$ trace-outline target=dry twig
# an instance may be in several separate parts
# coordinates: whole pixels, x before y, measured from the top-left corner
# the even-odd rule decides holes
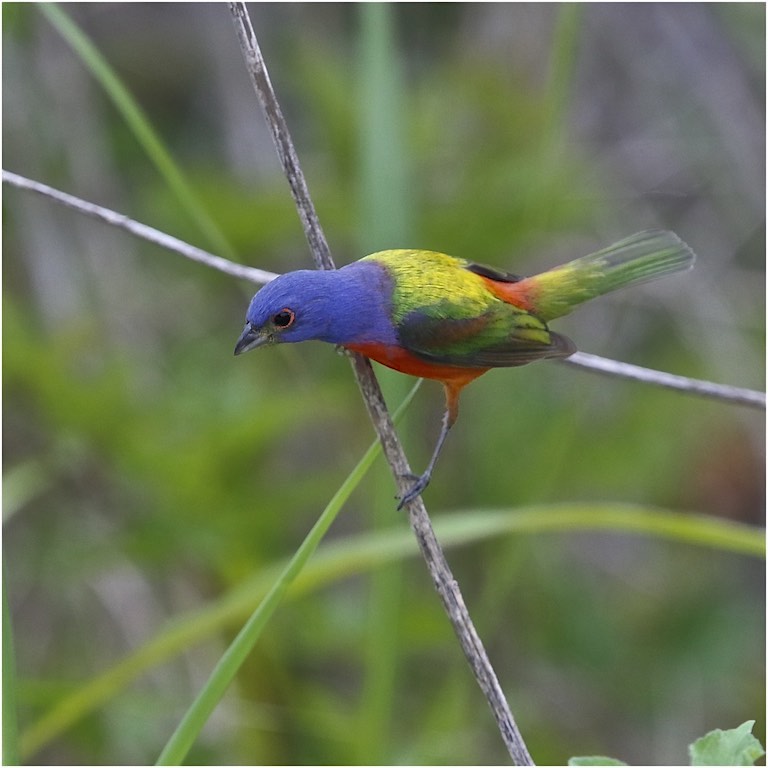
[[[763,392],[701,380],[646,368],[582,352],[577,352],[560,362],[607,375],[617,376],[684,392],[695,395],[763,409],[766,409],[766,396]]]

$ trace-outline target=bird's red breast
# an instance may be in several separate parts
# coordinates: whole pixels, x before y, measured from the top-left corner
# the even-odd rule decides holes
[[[409,375],[437,380],[447,384],[462,387],[489,370],[488,368],[471,368],[433,363],[420,358],[400,347],[370,343],[358,343],[345,345],[348,349],[358,352],[379,363],[395,370]]]
[[[472,381],[487,372],[490,368],[470,368],[433,363],[419,358],[401,347],[368,343],[346,344],[347,349],[357,352],[385,366],[408,375],[440,381],[444,386],[449,426],[453,424],[458,416],[459,398],[461,390]]]

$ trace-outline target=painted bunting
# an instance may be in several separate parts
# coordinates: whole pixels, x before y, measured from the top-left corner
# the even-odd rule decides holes
[[[580,304],[605,293],[692,267],[695,257],[691,249],[672,232],[651,230],[636,234],[602,250],[531,277],[521,277],[463,259],[425,250],[390,250],[374,253],[335,271],[299,270],[279,276],[255,294],[247,311],[245,327],[235,346],[235,355],[264,345],[320,340],[351,349],[397,371],[442,382],[447,402],[441,430],[426,470],[401,499],[400,508],[426,488],[449,431],[457,418],[460,392],[467,384],[492,368],[520,366],[540,359],[568,357],[577,349],[571,340],[549,329],[548,322],[566,314]]]

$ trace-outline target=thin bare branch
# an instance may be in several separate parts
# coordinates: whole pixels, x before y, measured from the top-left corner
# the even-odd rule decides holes
[[[71,195],[44,184],[5,170],[2,170],[2,181],[18,188],[31,191],[55,201],[69,208],[127,231],[136,236],[175,252],[187,258],[235,277],[263,284],[273,279],[278,275],[267,271],[235,263],[221,257],[214,255],[119,213]]]
[[[193,260],[232,276],[258,284],[264,284],[277,277],[277,273],[238,264],[212,254],[118,213],[25,177],[3,170],[2,175],[3,181],[15,187],[37,193],[74,210],[102,221]],[[716,399],[733,404],[766,410],[766,396],[763,392],[672,374],[582,352],[578,352],[561,362],[601,373],[605,375],[634,380],[653,385],[672,389],[688,394]]]
[[[241,47],[252,82],[268,123],[280,161],[294,199],[317,269],[334,269],[335,265],[315,209],[286,123],[271,83],[245,3],[229,3]]]
[[[466,608],[458,585],[452,574],[434,532],[423,501],[418,497],[406,505],[410,521],[430,573],[467,659],[492,711],[509,754],[516,765],[534,765],[516,724],[497,678]],[[255,90],[265,112],[282,165],[296,203],[315,262],[321,268],[333,268],[333,261],[308,192],[291,137],[280,110],[244,3],[230,3],[231,12]],[[359,387],[401,494],[408,490],[410,468],[394,428],[378,383],[369,361],[354,353],[352,362]]]
[[[577,352],[560,362],[608,375],[617,376],[705,397],[766,410],[766,397],[765,393],[735,386],[718,384],[704,380],[700,380],[651,369],[582,352]]]

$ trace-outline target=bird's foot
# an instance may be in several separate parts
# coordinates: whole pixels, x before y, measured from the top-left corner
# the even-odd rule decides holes
[[[400,510],[424,491],[429,484],[432,472],[428,471],[421,475],[407,474],[402,476],[408,479],[413,480],[413,484],[403,496],[398,497],[400,500],[397,509]]]

